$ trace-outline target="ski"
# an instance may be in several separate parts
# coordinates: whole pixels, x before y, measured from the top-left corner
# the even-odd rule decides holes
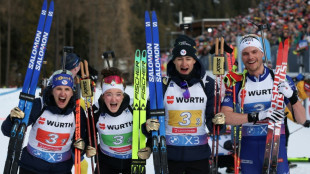
[[[75,132],[75,140],[79,140],[77,139],[81,138],[80,123],[80,97],[81,99],[80,90],[80,81],[79,77],[75,77],[76,89],[75,93],[76,97],[76,105],[75,112],[76,110],[75,117],[75,127],[76,125]],[[81,150],[75,148],[75,159],[74,163],[75,169],[75,174],[81,174]]]
[[[268,126],[265,151],[263,165],[263,169],[262,173],[265,174],[272,173],[276,173],[277,169],[278,160],[278,156],[280,143],[281,121],[274,122],[270,120],[268,122]],[[284,97],[282,94],[278,93],[278,85],[279,83],[284,81],[286,77],[287,64],[288,50],[288,41],[286,38],[284,45],[284,49],[282,43],[279,44],[275,74],[272,93],[271,107],[276,110],[283,110],[284,104]]]
[[[144,174],[146,173],[145,169],[146,161],[147,160],[139,159],[138,154],[138,150],[146,147],[146,138],[141,129],[142,124],[146,122],[146,52],[144,49],[142,52],[142,56],[140,50],[136,50],[135,56],[134,79],[134,90],[133,113],[133,122],[132,145],[132,158],[131,173],[134,174]]]
[[[152,131],[152,144],[153,158],[155,174],[159,174],[160,173],[165,174],[169,173],[168,172],[167,151],[165,133],[165,116],[163,100],[162,81],[161,72],[160,53],[159,38],[157,17],[155,11],[152,11],[152,20],[150,19],[149,12],[145,10],[145,23],[146,43],[147,53],[148,75],[149,85],[150,107],[150,112],[151,118],[155,118],[159,120],[160,126],[159,131]]]
[[[40,16],[33,45],[29,62],[24,81],[23,87],[19,97],[19,103],[18,107],[25,113],[25,117],[21,120],[22,119],[15,119],[11,131],[10,139],[9,141],[7,158],[5,163],[4,174],[13,173],[13,174],[17,173],[18,167],[18,163],[20,156],[24,139],[24,137],[28,123],[32,107],[39,76],[44,58],[45,53],[52,21],[54,12],[54,2],[51,0],[48,12],[47,11],[47,0],[44,0],[42,7]]]
[[[288,158],[288,161],[291,162],[310,162],[310,158],[306,157],[296,157],[294,158]]]

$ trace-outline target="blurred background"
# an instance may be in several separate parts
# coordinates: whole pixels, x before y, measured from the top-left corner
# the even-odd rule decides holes
[[[128,83],[132,81],[134,53],[136,49],[145,49],[144,14],[145,10],[156,10],[158,20],[163,74],[165,74],[165,64],[168,60],[175,38],[183,32],[196,40],[199,56],[207,70],[211,68],[211,58],[209,53],[215,37],[224,36],[226,42],[233,47],[238,47],[237,40],[242,35],[252,33],[260,34],[251,22],[258,24],[270,24],[270,29],[265,35],[270,44],[271,64],[275,62],[277,45],[283,38],[290,38],[289,67],[289,72],[309,72],[309,53],[308,44],[310,40],[310,6],[307,0],[227,0],[144,0],[55,0],[55,11],[45,56],[47,63],[41,70],[41,77],[45,73],[48,77],[53,71],[61,67],[62,46],[74,46],[74,52],[84,59],[88,60],[90,65],[99,72],[106,67],[101,57],[104,51],[114,50],[116,58],[112,60],[112,65],[122,70],[128,78]],[[0,0],[0,87],[18,87],[22,86],[33,43],[40,12],[44,0]],[[190,24],[190,28],[186,30],[181,29],[179,24]],[[238,57],[235,50],[234,57]]]

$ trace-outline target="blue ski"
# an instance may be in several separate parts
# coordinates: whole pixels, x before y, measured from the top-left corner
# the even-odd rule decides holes
[[[21,120],[22,119],[15,119],[11,131],[10,139],[8,147],[8,152],[4,170],[4,174],[10,173],[17,174],[18,166],[18,162],[20,157],[23,141],[32,107],[33,101],[35,97],[35,93],[38,80],[40,73],[41,68],[43,61],[51,25],[53,17],[54,9],[54,3],[55,2],[51,1],[48,13],[47,10],[47,0],[44,0],[38,25],[34,42],[32,49],[30,58],[22,90],[18,107],[25,113],[25,117]]]
[[[152,118],[158,118],[160,125],[159,131],[152,131],[152,142],[153,158],[155,173],[157,174],[161,173],[166,174],[168,173],[167,152],[165,134],[165,114],[163,102],[162,80],[161,71],[160,52],[159,39],[158,26],[157,19],[155,11],[152,12],[152,22],[150,19],[148,10],[145,13],[145,21],[146,43],[147,52],[148,72],[149,87],[150,103],[150,114]]]

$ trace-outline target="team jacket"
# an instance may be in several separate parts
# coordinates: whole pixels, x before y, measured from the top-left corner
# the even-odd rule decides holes
[[[168,62],[167,69],[167,74],[169,77],[168,84],[164,84],[164,97],[166,136],[168,160],[179,161],[195,161],[209,158],[211,153],[210,147],[207,142],[207,133],[205,129],[207,125],[209,131],[212,131],[212,119],[214,115],[214,80],[208,76],[205,76],[205,71],[199,59],[197,59],[192,72],[186,77],[178,73],[172,60]],[[186,79],[190,93],[190,98],[186,100],[183,96],[184,89],[180,89],[180,84],[185,79]]]
[[[124,98],[122,103],[119,109],[116,113],[111,113],[108,109],[104,102],[100,97],[97,103],[93,107],[96,130],[98,134],[100,142],[99,159],[101,166],[109,166],[116,169],[126,169],[130,168],[131,164],[132,135],[132,123],[133,119],[132,110],[131,106],[129,104],[130,100],[128,95],[124,92]]]
[[[273,76],[269,69],[265,67],[264,73],[257,78],[248,74],[246,75],[246,79],[245,85],[246,95],[244,99],[244,113],[248,113],[259,112],[268,109],[271,105],[272,92],[273,84]],[[267,126],[267,122],[259,122],[254,125],[253,123],[247,123],[243,124],[242,135],[245,136],[266,136],[266,131],[264,131]],[[232,88],[226,90],[224,99],[221,106],[227,106],[233,108],[233,92]],[[239,108],[240,107],[241,99],[241,82],[236,82],[236,102]],[[289,76],[286,76],[286,79],[290,85],[293,90],[297,90],[292,80]],[[287,98],[284,99],[286,104],[289,102]],[[284,126],[281,127],[283,128],[281,131],[282,135],[284,132]]]
[[[48,86],[44,91],[43,98],[36,98],[34,101],[31,113],[29,119],[28,126],[32,125],[29,135],[29,140],[26,147],[23,149],[20,162],[20,166],[28,170],[38,173],[67,173],[71,171],[73,164],[72,154],[74,154],[73,146],[72,145],[74,141],[75,123],[75,101],[74,97],[71,98],[66,108],[62,109],[58,108],[51,93],[52,89]],[[10,136],[10,131],[13,123],[8,115],[8,117],[3,123],[1,128],[4,135],[6,136]],[[81,137],[85,140],[87,140],[86,135],[86,117],[83,109],[81,107]]]

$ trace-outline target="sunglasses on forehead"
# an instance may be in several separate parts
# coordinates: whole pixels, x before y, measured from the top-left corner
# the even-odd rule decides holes
[[[53,75],[61,74],[64,73],[62,74],[67,74],[72,76],[72,72],[68,70],[63,71],[65,70],[58,70],[54,72]]]
[[[186,81],[182,81],[184,82],[181,82],[181,89],[183,89],[184,90],[183,95],[183,96],[185,99],[189,99],[190,97],[190,93],[188,87],[188,85]]]
[[[240,43],[245,40],[251,38],[253,38],[259,41],[259,37],[257,35],[253,34],[246,34],[248,35],[244,35],[241,40]]]
[[[109,76],[104,78],[102,82],[106,84],[108,84],[112,83],[113,80],[116,84],[122,84],[123,82],[123,78],[119,77],[121,76],[114,75],[113,76]]]

